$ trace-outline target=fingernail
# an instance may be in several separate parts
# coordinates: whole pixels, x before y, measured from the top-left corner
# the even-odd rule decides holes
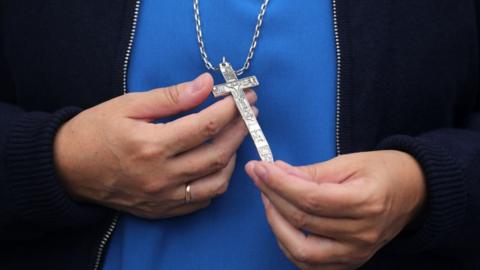
[[[268,180],[267,177],[267,170],[264,164],[259,163],[255,165],[254,170],[255,174],[262,180]]]
[[[248,95],[252,97],[250,97],[248,98],[250,105],[251,105],[255,104],[258,98],[258,97],[255,91],[253,90],[249,90]]]
[[[255,183],[257,176],[255,173],[255,169],[254,171],[255,165],[255,161],[251,161],[246,164],[245,165],[245,171],[246,171],[249,176],[250,174],[250,176]]]
[[[259,112],[258,108],[256,107],[252,107],[252,109],[254,112],[255,116],[258,116]]]
[[[254,167],[254,162],[256,161],[250,161],[245,164],[245,169],[248,170],[248,168],[252,167],[253,165]]]
[[[191,94],[197,94],[195,93],[202,91],[200,90],[204,90],[205,85],[204,80],[203,82],[205,76],[211,76],[207,73],[203,73],[191,82],[190,81],[189,92]]]

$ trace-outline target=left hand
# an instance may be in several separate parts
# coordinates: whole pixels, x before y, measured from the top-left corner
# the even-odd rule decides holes
[[[426,190],[424,177],[421,168],[415,159],[408,154],[398,151],[375,151],[340,156],[329,161],[302,167],[294,167],[282,162],[270,163],[251,161],[246,167],[247,172],[261,190],[268,220],[278,240],[280,247],[289,259],[302,269],[356,269],[367,261],[382,247],[396,236],[419,212],[424,202]]]

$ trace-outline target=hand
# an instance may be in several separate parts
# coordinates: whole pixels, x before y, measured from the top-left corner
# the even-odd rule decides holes
[[[355,269],[363,264],[369,259],[382,247],[396,236],[416,215],[421,208],[425,197],[425,183],[423,174],[416,160],[406,153],[395,151],[374,151],[340,156],[327,162],[301,167],[294,167],[282,162],[271,164],[260,162],[250,162],[246,167],[247,172],[261,190],[268,220],[283,252],[301,269]]]
[[[92,202],[147,218],[163,218],[191,213],[208,205],[212,198],[225,192],[235,165],[235,153],[248,131],[238,114],[232,97],[225,98],[198,113],[194,113],[165,124],[153,124],[153,120],[177,114],[197,106],[207,98],[213,87],[213,78],[206,73],[192,82],[142,93],[132,93],[121,96],[84,111],[63,125],[57,134],[54,144],[56,167],[62,183],[70,195],[77,200]],[[192,202],[185,205],[185,185],[191,182]],[[256,94],[250,91],[247,95],[250,102],[255,102]]]

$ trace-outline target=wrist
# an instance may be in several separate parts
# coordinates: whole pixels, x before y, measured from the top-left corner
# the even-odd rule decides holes
[[[408,153],[416,159],[420,165],[425,176],[426,188],[426,197],[421,210],[421,217],[417,212],[417,219],[412,220],[415,223],[421,222],[414,234],[403,235],[403,237],[399,237],[391,247],[394,250],[399,251],[408,250],[410,252],[418,252],[430,248],[437,243],[441,242],[450,234],[459,228],[464,221],[466,210],[468,188],[465,184],[464,176],[458,161],[453,158],[451,154],[445,147],[434,140],[425,136],[413,137],[401,135],[396,135],[384,139],[376,148],[380,150],[389,149],[395,149]]]
[[[400,181],[401,181],[400,185],[404,185],[407,189],[406,191],[407,201],[410,201],[412,206],[410,210],[410,213],[407,224],[409,224],[417,218],[422,211],[425,203],[426,197],[426,183],[425,176],[420,164],[413,156],[406,152],[394,150],[391,150],[397,153],[399,157],[399,172],[401,176]]]
[[[417,197],[416,205],[415,210],[413,214],[412,219],[416,217],[422,210],[425,203],[426,197],[426,182],[425,175],[419,162],[411,155],[405,152],[401,152],[406,156],[409,161],[410,167],[409,165],[411,175],[410,176],[412,180],[413,185],[415,186],[414,190],[416,191]]]
[[[73,159],[73,154],[71,148],[74,147],[74,141],[69,140],[69,134],[71,133],[68,126],[70,122],[66,122],[59,128],[54,138],[53,146],[54,162],[55,168],[59,182],[64,189],[70,197],[76,200],[80,200],[80,196],[75,193],[75,188],[73,188],[74,175],[72,163]]]
[[[29,222],[47,227],[64,227],[81,226],[95,222],[104,215],[104,211],[99,211],[73,203],[60,184],[55,166],[53,145],[56,135],[63,124],[79,112],[81,108],[67,107],[53,113],[32,112],[24,114],[24,116],[16,121],[16,126],[12,129],[9,143],[5,153],[8,158],[5,165],[9,176],[7,183],[9,190],[7,199],[11,205],[11,210],[17,216]]]

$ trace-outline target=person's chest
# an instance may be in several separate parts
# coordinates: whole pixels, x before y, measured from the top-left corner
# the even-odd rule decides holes
[[[220,72],[206,69],[203,60],[208,60],[216,68],[224,56],[235,69],[240,69],[246,62],[250,51],[252,57],[248,69],[241,77],[256,75],[260,83],[256,90],[259,98],[256,105],[261,112],[260,123],[270,139],[273,147],[277,148],[278,159],[297,151],[288,148],[283,137],[276,134],[287,134],[294,140],[315,145],[319,134],[328,138],[329,144],[333,144],[336,100],[336,53],[331,2],[310,0],[297,4],[287,0],[270,1],[265,10],[261,27],[256,28],[263,1],[254,0],[242,1],[199,1],[197,17],[191,1],[181,1],[169,0],[161,1],[143,0],[139,15],[128,73],[128,91],[146,91],[153,88],[171,85],[192,79],[203,72],[210,72],[214,75],[216,84],[224,82]],[[297,162],[312,162],[327,158],[334,150],[329,150],[326,156],[296,157]],[[251,51],[252,40],[255,34],[259,35],[255,50]],[[198,110],[214,102],[215,98],[211,97]],[[198,30],[202,31],[202,44],[198,43]],[[202,58],[200,50],[201,46],[206,54]],[[317,153],[326,152],[317,148]],[[200,20],[200,28],[195,27]]]
[[[304,1],[301,6],[286,0],[270,1],[265,14],[256,49],[248,71],[240,77],[256,75],[260,83],[256,90],[258,97],[256,105],[260,111],[259,121],[270,143],[275,158],[299,164],[306,164],[330,158],[335,155],[336,56],[331,2],[327,1]],[[142,267],[146,269],[214,269],[291,269],[292,265],[281,252],[266,221],[258,190],[245,173],[244,165],[250,160],[259,158],[250,138],[246,138],[236,155],[236,167],[230,180],[229,190],[220,197],[216,198],[208,208],[194,214],[167,220],[147,221],[130,216],[122,217],[119,227],[113,236],[106,262],[106,269],[115,269],[122,265],[138,265],[139,261],[146,262]],[[192,1],[158,0],[144,0],[140,11],[128,74],[128,90],[134,92],[175,84],[191,79],[207,70],[202,60],[198,43]],[[205,50],[212,64],[217,66],[224,55],[237,70],[243,65],[249,51],[262,1],[203,1],[199,0],[199,10]],[[211,71],[215,75],[216,83],[222,83],[221,74]],[[202,108],[216,101],[211,96]],[[160,121],[173,121],[180,116],[176,116]]]

